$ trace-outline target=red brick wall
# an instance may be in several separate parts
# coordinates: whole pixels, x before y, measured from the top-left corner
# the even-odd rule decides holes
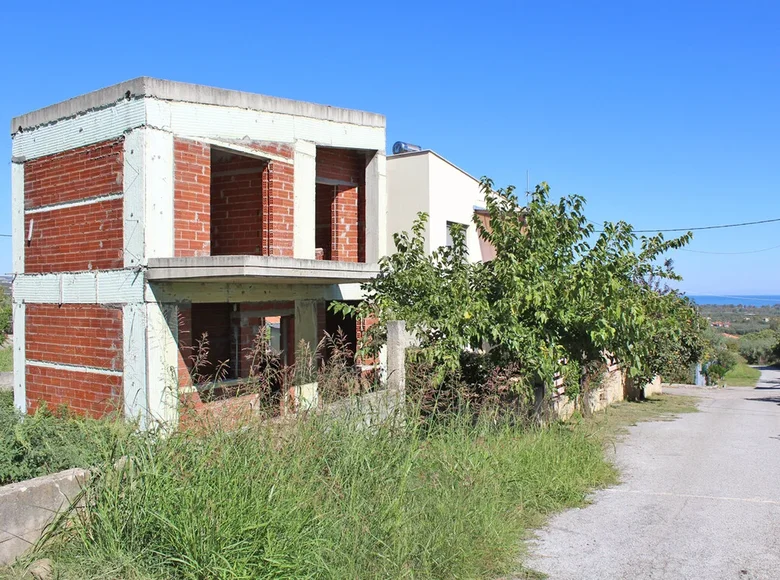
[[[294,221],[294,168],[292,164],[275,161],[271,161],[266,172],[266,190],[269,194],[264,196],[263,213],[263,231],[264,255],[294,257],[293,227]]]
[[[122,309],[104,306],[77,304],[69,304],[60,306],[47,304],[28,304],[26,310],[25,330],[26,356],[28,360],[59,364],[86,366],[109,370],[121,371],[123,358]],[[98,416],[116,408],[121,402],[122,377],[74,369],[54,369],[28,364],[26,368],[26,394],[28,410],[33,413],[40,401],[46,401],[51,407],[66,403],[70,409],[80,413]]]
[[[294,185],[293,151],[289,146],[278,144],[253,144],[255,149],[289,157],[290,163],[275,160],[267,163],[262,173],[261,206],[258,210],[247,192],[235,199],[244,207],[234,211],[232,201],[223,205],[220,199],[211,200],[211,149],[203,144],[175,138],[174,145],[175,167],[175,196],[174,207],[176,256],[197,256],[225,254],[256,254],[293,257]],[[211,221],[212,208],[215,212],[215,248],[211,247],[212,232]],[[243,231],[233,239],[225,233],[227,228]],[[223,175],[213,182],[216,187],[230,187],[223,180]],[[243,189],[256,190],[257,185],[251,181]],[[241,213],[242,208],[249,211],[251,215]],[[258,234],[260,238],[259,251],[256,243]],[[239,215],[240,223],[234,222]]]
[[[121,407],[122,377],[115,375],[106,375],[95,373],[49,368],[26,365],[26,396],[28,413],[34,413],[41,401],[46,401],[50,409],[62,404],[67,405],[69,409],[81,414],[98,417]]]
[[[266,179],[267,163],[257,158],[234,155],[226,159],[223,156],[212,162],[211,183],[211,255],[261,255],[263,250],[262,230],[263,184]]]
[[[294,257],[293,227],[294,221],[294,150],[292,146],[282,143],[266,142],[241,143],[259,152],[271,154],[284,158],[289,162],[274,160],[268,162],[264,174],[261,237],[262,235],[261,255]]]
[[[211,179],[210,146],[201,143],[175,138],[174,143],[174,253],[176,257],[199,256],[210,256],[210,183]]]
[[[335,199],[331,205],[331,238],[330,259],[339,261],[356,262],[365,260],[365,177],[366,157],[363,151],[318,147],[316,155],[316,177],[357,184],[353,187],[338,184],[335,189]]]
[[[122,268],[124,263],[123,238],[123,203],[122,199],[101,202],[25,215],[25,238],[29,231],[30,221],[34,220],[32,238],[29,245],[25,249],[25,273],[38,273]]]
[[[28,161],[24,168],[25,208],[30,209],[45,205],[79,200],[91,197],[123,192],[123,138],[73,149]]]
[[[25,271],[35,273],[121,268],[123,264],[123,203],[120,199],[72,207],[48,210],[25,215],[25,239],[33,226],[31,239],[25,251]],[[99,196],[123,193],[123,138],[99,143],[32,160],[25,163],[25,209],[30,210],[57,203],[78,201]]]
[[[25,335],[27,359],[55,363],[89,366],[112,370],[122,370],[123,350],[123,332],[122,309],[103,306],[79,304],[65,304],[61,306],[49,304],[28,304],[26,308]]]

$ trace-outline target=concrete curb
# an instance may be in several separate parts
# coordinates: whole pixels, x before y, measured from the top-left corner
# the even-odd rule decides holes
[[[67,507],[78,494],[87,480],[89,471],[76,468],[0,487],[0,565],[9,565],[26,552],[39,540],[46,528],[63,508]]]

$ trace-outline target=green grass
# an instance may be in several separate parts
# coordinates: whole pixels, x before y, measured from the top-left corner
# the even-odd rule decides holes
[[[13,371],[13,348],[2,348],[0,351],[0,372],[8,372]]]
[[[754,387],[759,379],[761,374],[759,370],[749,366],[744,363],[739,363],[725,375],[724,379],[726,386],[733,386]]]
[[[695,409],[692,399],[664,397],[643,403],[623,403],[593,417],[545,428],[522,428],[506,422],[478,422],[462,417],[423,429],[409,416],[404,423],[390,422],[368,430],[357,421],[319,417],[283,427],[254,423],[232,433],[221,429],[134,439],[122,452],[133,458],[119,468],[104,468],[86,493],[86,509],[75,513],[69,524],[61,526],[33,557],[52,557],[59,578],[488,578],[514,572],[537,578],[532,572],[518,569],[522,540],[552,512],[583,504],[590,489],[615,483],[618,474],[605,458],[604,448],[627,424]]]

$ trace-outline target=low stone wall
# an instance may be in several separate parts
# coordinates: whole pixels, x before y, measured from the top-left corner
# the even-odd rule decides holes
[[[58,513],[75,499],[88,477],[88,471],[83,469],[70,469],[65,471],[0,487],[0,565],[9,565],[22,555],[38,541],[46,527],[50,524]]]
[[[388,388],[358,396],[349,397],[323,406],[321,412],[328,415],[345,417],[352,416],[359,418],[364,424],[369,425],[380,423],[392,418],[403,420],[403,408],[405,400],[405,389]]]
[[[590,413],[600,411],[617,402],[634,398],[639,394],[639,389],[634,388],[631,381],[626,379],[625,373],[616,366],[612,366],[602,377],[601,381],[591,389],[589,393],[583,397],[583,410]],[[575,402],[566,396],[561,389],[551,402],[551,412],[554,417],[563,420],[570,418],[576,409]],[[662,394],[661,377],[656,377],[653,381],[642,387],[641,393],[646,397]]]

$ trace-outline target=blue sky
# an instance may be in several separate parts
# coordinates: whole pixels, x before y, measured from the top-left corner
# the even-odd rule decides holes
[[[388,144],[401,139],[433,149],[476,176],[488,175],[498,183],[524,186],[527,169],[533,182],[548,181],[555,195],[578,193],[588,198],[587,216],[595,221],[623,219],[642,229],[687,227],[780,217],[780,6],[775,2],[591,2],[416,2],[198,2],[41,2],[8,4],[4,9],[6,25],[0,39],[6,81],[0,94],[0,115],[8,131],[11,117],[136,76],[147,75],[380,112],[386,115]],[[780,294],[780,248],[763,253],[726,255],[677,251],[673,257],[685,281],[681,287],[693,294]],[[780,222],[769,225],[698,233],[689,249],[701,252],[746,252],[780,244]],[[10,233],[10,141],[0,139],[0,233]],[[11,270],[10,238],[0,238],[0,273]]]

